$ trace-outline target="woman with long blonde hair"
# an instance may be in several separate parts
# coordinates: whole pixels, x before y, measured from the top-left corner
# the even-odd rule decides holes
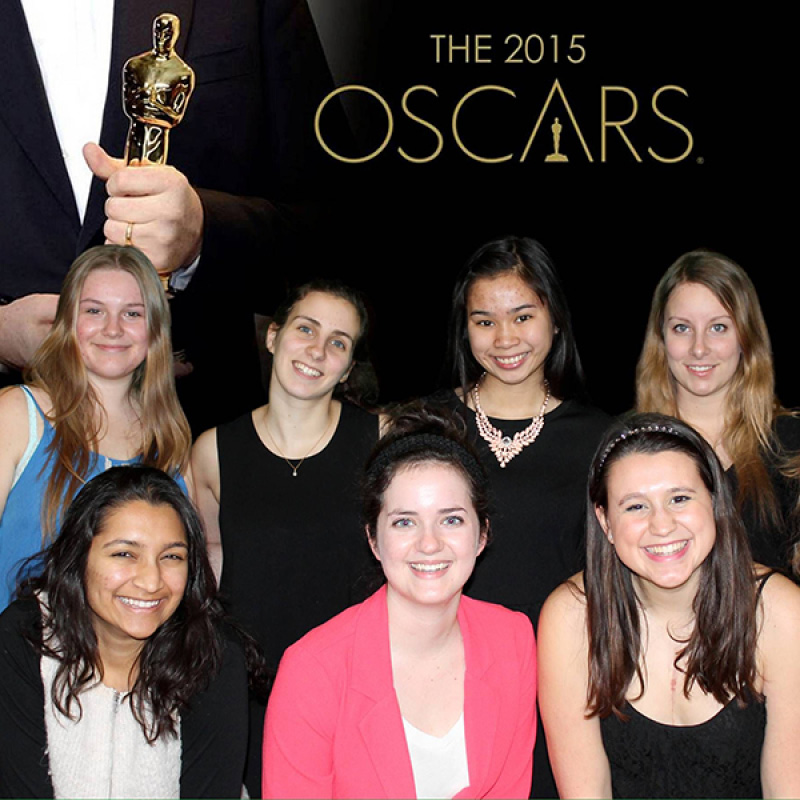
[[[26,385],[6,390],[0,400],[0,610],[9,603],[17,564],[40,549],[52,539],[64,510],[86,480],[110,466],[139,461],[177,476],[187,471],[191,432],[176,395],[172,367],[169,308],[156,272],[149,260],[137,248],[106,245],[89,249],[73,263],[63,285],[53,327],[38,350],[26,374]]]
[[[637,366],[636,411],[671,414],[690,424],[711,444],[726,470],[733,487],[739,512],[743,514],[755,560],[772,567],[789,566],[790,516],[798,495],[798,481],[790,477],[786,458],[800,447],[800,421],[782,407],[775,393],[773,362],[768,332],[754,285],[744,270],[730,258],[710,250],[698,249],[682,255],[663,275],[654,293],[642,352]]]

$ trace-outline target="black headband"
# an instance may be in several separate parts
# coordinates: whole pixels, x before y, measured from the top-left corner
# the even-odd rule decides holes
[[[381,471],[403,456],[414,453],[425,454],[426,452],[450,456],[459,462],[473,480],[481,487],[485,487],[488,481],[484,470],[480,463],[468,450],[455,440],[437,434],[421,433],[402,437],[397,439],[381,450],[367,467],[367,478],[372,479]]]

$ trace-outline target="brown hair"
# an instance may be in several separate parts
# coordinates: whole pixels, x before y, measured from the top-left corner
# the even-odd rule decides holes
[[[76,259],[64,280],[53,326],[37,352],[26,374],[26,382],[49,393],[52,409],[47,416],[55,429],[46,466],[50,473],[42,505],[43,544],[52,539],[62,513],[83,484],[96,458],[97,441],[105,413],[89,380],[76,338],[76,325],[82,289],[89,274],[98,269],[122,270],[132,275],[139,286],[143,300],[148,332],[148,354],[132,375],[129,394],[139,413],[142,431],[141,458],[144,464],[158,468],[172,475],[186,467],[191,443],[190,429],[177,397],[173,372],[169,306],[157,274],[147,257],[135,247],[104,245],[89,249]]]
[[[626,695],[635,675],[644,690],[645,680],[642,669],[641,601],[636,593],[631,571],[619,558],[600,525],[595,509],[608,507],[608,473],[613,464],[633,453],[681,452],[692,460],[712,497],[716,536],[714,546],[701,566],[699,586],[693,602],[695,625],[674,663],[684,661],[684,692],[687,696],[695,683],[723,705],[733,696],[743,703],[760,696],[755,687],[757,673],[756,654],[757,634],[755,577],[746,533],[735,511],[724,471],[712,448],[696,431],[678,419],[658,414],[637,414],[611,425],[598,448],[590,468],[586,512],[587,562],[584,579],[589,645],[588,715],[604,717],[612,713],[622,718]]]

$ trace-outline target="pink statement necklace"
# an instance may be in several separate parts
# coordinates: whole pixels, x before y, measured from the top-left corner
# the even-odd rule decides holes
[[[492,425],[482,408],[480,403],[478,383],[473,387],[472,394],[473,402],[475,407],[477,427],[481,436],[488,444],[498,461],[501,468],[505,468],[507,464],[527,446],[534,442],[540,433],[544,425],[544,416],[551,395],[549,383],[544,380],[545,396],[542,406],[538,415],[534,416],[529,426],[518,432],[512,437],[505,435]]]

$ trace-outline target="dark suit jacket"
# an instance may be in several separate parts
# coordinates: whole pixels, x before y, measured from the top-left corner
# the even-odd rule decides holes
[[[171,136],[169,160],[198,189],[206,217],[201,263],[187,291],[172,302],[174,349],[184,349],[196,370],[178,383],[181,396],[195,431],[215,425],[262,403],[252,319],[254,309],[269,313],[283,289],[284,261],[300,216],[294,212],[297,199],[311,188],[307,179],[322,151],[313,139],[313,112],[330,87],[327,68],[305,0],[116,0],[110,73],[100,144],[112,155],[122,155],[129,122],[122,111],[121,72],[125,59],[152,48],[152,20],[163,11],[175,12],[182,20],[177,50],[195,71],[197,83],[184,120]],[[82,226],[49,110],[34,50],[19,0],[5,0],[0,6],[0,209],[0,295],[12,298],[35,292],[58,292],[67,269],[80,252],[103,241],[105,188],[95,179]],[[76,114],[81,105],[76,91]]]
[[[385,586],[363,603],[350,608],[309,633],[284,653],[270,698],[265,727],[263,787],[264,797],[295,798],[408,798],[417,796],[400,709],[393,685]],[[456,797],[527,798],[530,790],[535,732],[536,659],[532,625],[524,614],[462,596],[458,613],[465,655],[464,724],[470,785]]]

